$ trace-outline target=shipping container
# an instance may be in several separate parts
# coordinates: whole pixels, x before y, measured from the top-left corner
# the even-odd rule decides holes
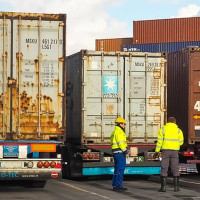
[[[133,42],[133,38],[115,38],[113,39],[96,39],[95,42],[95,50],[98,51],[121,51],[121,49],[123,45],[132,44]]]
[[[170,53],[184,49],[190,46],[200,46],[200,41],[190,41],[188,42],[177,42],[163,43],[159,43],[141,44],[134,44],[124,45],[122,49],[122,51],[132,51],[149,52],[165,52]]]
[[[109,168],[114,165],[111,161],[112,157],[110,145],[110,136],[115,126],[115,119],[120,116],[124,118],[127,123],[126,127],[127,141],[131,151],[136,153],[131,158],[131,163],[125,173],[130,174],[150,174],[159,173],[160,168],[154,168],[160,164],[157,162],[147,162],[147,155],[149,150],[154,151],[158,131],[164,124],[166,120],[166,60],[161,53],[148,53],[138,52],[134,53],[120,52],[104,52],[83,50],[75,54],[67,57],[67,127],[67,142],[69,155],[76,155],[68,161],[69,165],[69,169],[74,170],[76,166],[80,166],[79,170],[73,173],[78,174],[87,175],[112,174],[113,168]],[[97,160],[92,160],[84,159],[84,153],[91,153],[100,154]],[[138,163],[136,161],[141,159],[142,162]],[[147,167],[152,167],[152,169],[147,169]]]
[[[199,91],[200,83],[200,48],[191,47],[184,50],[172,53],[168,55],[168,101],[167,116],[174,116],[177,120],[177,124],[182,130],[184,134],[184,145],[182,153],[182,158],[186,159],[188,163],[197,163],[197,168],[200,173],[200,167],[198,163],[200,163],[200,151],[199,153],[200,145],[200,89]]]
[[[60,14],[24,13],[6,12],[0,12],[0,69],[0,163],[0,180],[4,179],[37,181],[34,184],[40,187],[44,187],[46,180],[53,177],[55,178],[61,175],[61,167],[56,169],[57,164],[61,165],[61,158],[57,159],[57,149],[59,144],[64,140],[65,132],[65,101],[64,96],[66,84],[65,77],[65,58],[66,52],[65,48],[66,38],[66,14]],[[44,161],[40,162],[41,157],[46,160],[46,170],[44,167]],[[49,168],[51,162],[54,162],[55,167]]]
[[[178,42],[196,41],[200,41],[200,33],[199,29],[200,23],[200,17],[191,17],[189,18],[177,18],[167,19],[149,20],[137,21],[133,21],[133,44],[159,43]]]
[[[65,51],[65,40],[64,23],[65,15],[36,14],[18,13],[0,13],[0,38],[1,42],[0,55],[1,68],[0,107],[1,112],[0,115],[0,139],[48,139],[51,137],[58,137],[58,135],[63,135],[64,120],[63,107],[64,86],[63,82],[64,78],[63,73],[64,69]]]

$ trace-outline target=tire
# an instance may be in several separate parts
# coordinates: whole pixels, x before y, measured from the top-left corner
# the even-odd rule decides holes
[[[198,172],[199,175],[200,173],[200,164],[196,164],[196,168]]]
[[[46,184],[46,181],[32,181],[31,183],[31,187],[34,188],[44,188]]]

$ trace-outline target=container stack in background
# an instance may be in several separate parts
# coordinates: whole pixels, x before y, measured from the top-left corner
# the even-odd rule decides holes
[[[130,51],[153,52],[167,52],[169,53],[181,50],[189,46],[200,46],[200,33],[199,29],[200,25],[200,17],[193,17],[189,18],[177,18],[167,19],[149,20],[133,21],[133,37],[131,42],[130,40],[131,38],[102,39],[96,39],[96,51]]]
[[[133,43],[133,37],[129,37],[131,38],[121,38],[105,39],[96,39],[95,44],[95,50],[98,51],[121,51],[123,46],[129,45]]]

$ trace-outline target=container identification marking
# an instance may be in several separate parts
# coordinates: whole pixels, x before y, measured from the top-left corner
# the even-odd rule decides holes
[[[194,104],[194,109],[198,110],[199,112],[200,110],[200,101],[196,101],[195,106]]]

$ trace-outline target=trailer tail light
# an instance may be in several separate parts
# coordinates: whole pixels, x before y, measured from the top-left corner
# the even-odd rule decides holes
[[[148,152],[147,155],[147,160],[161,160],[162,158],[162,154],[163,153],[159,152],[156,157],[155,156],[155,152]]]
[[[27,165],[28,168],[32,168],[33,166],[33,162],[28,162]]]
[[[99,160],[99,153],[94,152],[90,152],[89,154],[89,152],[85,152],[84,154],[83,152],[83,160]]]
[[[194,157],[194,152],[190,151],[185,151],[184,154],[185,157]]]
[[[47,168],[50,166],[50,163],[46,161],[45,163],[44,161],[44,167]]]
[[[94,154],[89,154],[88,158],[91,159],[93,159],[94,158]]]
[[[99,161],[99,154],[94,154],[94,159],[98,159]]]
[[[88,159],[88,155],[89,157],[88,153],[84,153],[83,155],[83,159]]]
[[[39,168],[42,168],[43,166],[43,162],[39,161],[37,164],[38,169]]]
[[[62,168],[61,164],[59,163],[58,162],[55,168],[60,169]]]
[[[56,166],[56,163],[54,161],[50,163],[50,167],[53,168],[57,167]]]

